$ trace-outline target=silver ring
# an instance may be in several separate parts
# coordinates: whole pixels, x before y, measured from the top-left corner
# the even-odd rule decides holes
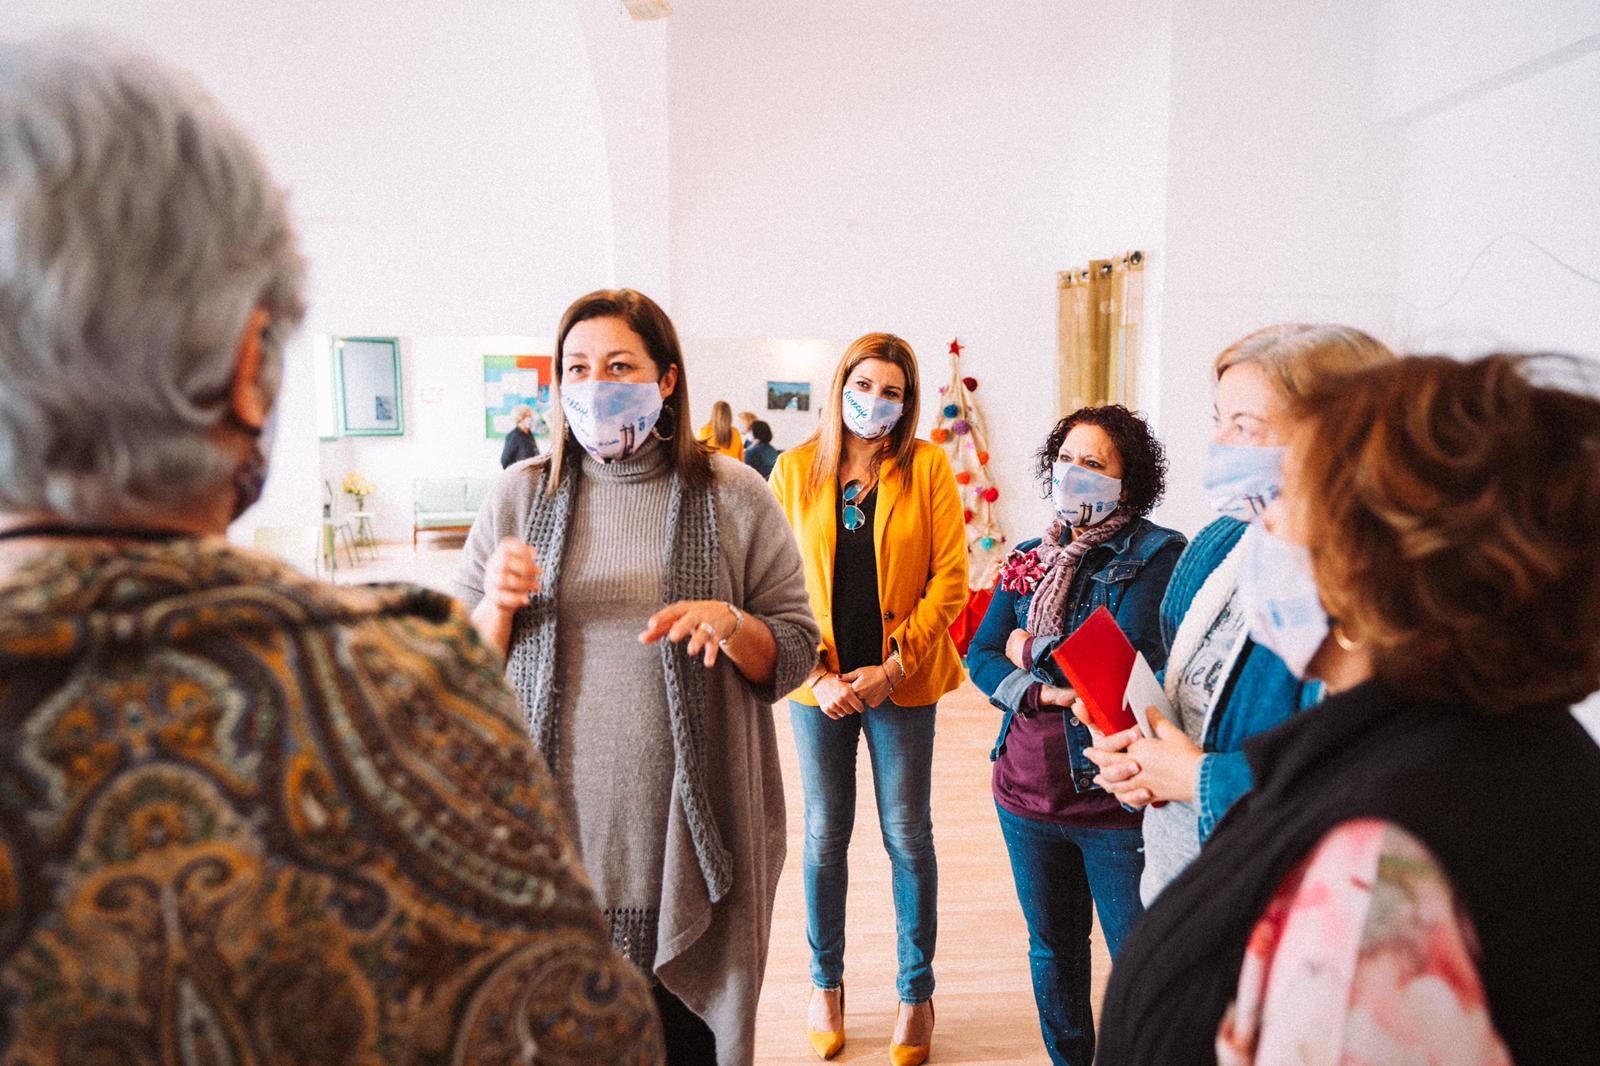
[[[702,621],[697,628],[706,631],[715,637],[716,633],[714,625],[707,621]]]

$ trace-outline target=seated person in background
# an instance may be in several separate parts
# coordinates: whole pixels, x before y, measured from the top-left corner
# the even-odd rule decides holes
[[[540,454],[537,442],[533,432],[534,414],[532,407],[526,404],[518,404],[511,411],[515,426],[506,434],[500,462],[503,469],[523,460],[535,458]]]
[[[1367,370],[1302,397],[1284,466],[1283,494],[1246,538],[1238,585],[1251,634],[1297,675],[1321,678],[1331,694],[1321,707],[1246,745],[1257,787],[1220,826],[1195,863],[1161,895],[1125,944],[1106,992],[1101,1064],[1338,1062],[1565,1063],[1593,1061],[1600,1044],[1600,838],[1593,816],[1600,785],[1600,750],[1568,710],[1600,683],[1600,401],[1542,384],[1578,364],[1498,355],[1466,363],[1440,357],[1408,359]]]
[[[1023,542],[1013,551],[967,656],[972,680],[1003,713],[993,753],[992,789],[1029,935],[1031,974],[1045,1048],[1053,1063],[1089,1065],[1094,1057],[1094,1033],[1090,1002],[1090,900],[1094,902],[1109,952],[1114,958],[1124,936],[1143,911],[1139,894],[1144,852],[1140,816],[1091,783],[1096,770],[1082,752],[1091,742],[1090,729],[1067,711],[1076,696],[1049,655],[1099,607],[1110,609],[1122,631],[1157,671],[1167,660],[1158,609],[1186,539],[1144,517],[1163,496],[1166,461],[1162,446],[1143,419],[1119,405],[1081,408],[1055,425],[1038,453],[1033,474],[1053,499],[1055,516],[1042,538]]]
[[[0,532],[0,1058],[7,1062],[659,1063],[661,1041],[646,982],[614,951],[498,662],[444,595],[399,585],[336,589],[225,542],[227,526],[260,496],[284,344],[304,315],[303,266],[283,200],[251,143],[197,86],[154,61],[87,40],[0,45]],[[84,410],[97,410],[95,434],[83,434]]]
[[[758,420],[753,423],[750,432],[753,442],[746,448],[744,461],[765,478],[770,477],[771,471],[781,452],[771,445],[772,437],[771,427],[765,422]]]
[[[739,434],[734,430],[731,408],[727,402],[718,400],[713,404],[711,420],[701,428],[697,435],[698,439],[708,444],[713,450],[739,461],[743,461],[744,443]]]

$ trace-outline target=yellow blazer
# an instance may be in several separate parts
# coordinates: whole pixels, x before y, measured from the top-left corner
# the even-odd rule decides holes
[[[966,532],[960,496],[947,455],[937,446],[918,439],[908,484],[903,486],[895,463],[885,463],[880,475],[873,533],[885,637],[882,657],[886,660],[892,649],[898,647],[907,676],[893,692],[892,701],[901,706],[929,705],[962,683],[963,666],[948,630],[968,601]],[[799,544],[811,609],[822,630],[822,663],[838,671],[831,602],[837,534],[837,479],[832,477],[814,499],[804,500],[805,485],[816,448],[814,443],[793,448],[780,455],[768,482],[785,512]],[[814,706],[818,701],[808,684],[790,694],[791,699]]]
[[[719,447],[713,440],[713,426],[708,422],[697,434],[697,439],[707,443],[716,451],[726,455],[736,460],[743,461],[744,447],[742,438],[737,429],[733,430],[731,443],[726,447]]]

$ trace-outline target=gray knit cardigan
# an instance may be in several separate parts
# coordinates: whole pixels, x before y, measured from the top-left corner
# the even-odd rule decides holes
[[[668,822],[655,972],[664,985],[707,1022],[716,1034],[719,1066],[753,1062],[755,1011],[765,967],[773,905],[786,847],[785,810],[771,705],[802,682],[815,665],[820,632],[809,608],[801,560],[789,526],[762,478],[749,467],[723,456],[714,456],[710,514],[715,518],[714,598],[726,599],[768,625],[778,645],[776,676],[769,685],[753,686],[724,658],[693,687],[702,705],[695,716],[703,736],[702,758],[688,760],[699,780],[692,790],[676,779]],[[470,608],[482,597],[483,566],[502,536],[524,537],[554,500],[542,493],[547,457],[516,464],[502,474],[470,532],[454,592]],[[706,831],[701,818],[710,817],[718,841],[732,859],[729,882],[714,876],[715,900],[704,867]],[[705,813],[689,811],[684,796],[703,798]],[[533,630],[525,622],[515,627],[520,639],[532,639]]]

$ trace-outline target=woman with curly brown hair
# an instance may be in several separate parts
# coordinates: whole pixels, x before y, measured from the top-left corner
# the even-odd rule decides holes
[[[1298,673],[1321,678],[1332,694],[1315,714],[1300,716],[1247,746],[1257,788],[1221,826],[1195,864],[1166,890],[1125,945],[1106,999],[1101,1063],[1327,1061],[1572,1062],[1591,1058],[1600,1041],[1594,990],[1600,987],[1600,842],[1591,815],[1600,787],[1600,750],[1567,710],[1600,684],[1600,402],[1547,384],[1549,363],[1499,354],[1472,362],[1420,357],[1367,371],[1304,397],[1286,461],[1283,493],[1240,571],[1252,635]],[[1512,767],[1537,768],[1537,785],[1507,775]]]
[[[1163,494],[1166,463],[1163,447],[1143,418],[1118,405],[1081,408],[1057,423],[1036,455],[1035,477],[1053,501],[1055,516],[1043,537],[1019,544],[1002,571],[1001,580],[967,656],[971,677],[1003,714],[993,753],[992,789],[1029,935],[1029,956],[1042,1036],[1053,1063],[1089,1064],[1094,1052],[1090,975],[1091,900],[1112,954],[1142,911],[1139,890],[1144,854],[1140,812],[1127,810],[1092,781],[1096,769],[1082,753],[1091,741],[1090,730],[1067,710],[1076,697],[1050,653],[1095,610],[1103,605],[1156,670],[1166,663],[1166,643],[1160,631],[1159,606],[1186,538],[1144,518]]]

